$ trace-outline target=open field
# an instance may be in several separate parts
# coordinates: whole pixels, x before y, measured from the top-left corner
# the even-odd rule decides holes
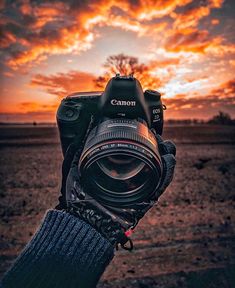
[[[102,281],[99,287],[111,288],[132,287],[130,288],[159,287],[234,287],[235,283],[235,155],[235,127],[219,126],[180,126],[174,127],[170,126],[165,128],[164,137],[175,141],[177,145],[177,166],[174,181],[157,204],[139,224],[133,236],[135,248],[134,252],[118,251],[115,258],[102,277]],[[4,273],[21,250],[32,236],[40,222],[46,210],[56,205],[60,183],[60,172],[62,157],[56,127],[0,126],[0,213],[1,217],[0,260],[0,274]]]

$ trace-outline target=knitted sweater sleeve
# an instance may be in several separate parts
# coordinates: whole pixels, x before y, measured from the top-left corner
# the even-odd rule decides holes
[[[95,287],[106,267],[112,259],[114,255],[114,247],[94,229],[89,225],[83,221],[67,213],[54,210],[48,211],[40,227],[32,239],[27,245],[21,254],[19,255],[11,269],[6,273],[1,282],[0,287],[5,288],[15,287],[22,288],[45,288],[49,287],[60,288],[82,288]]]

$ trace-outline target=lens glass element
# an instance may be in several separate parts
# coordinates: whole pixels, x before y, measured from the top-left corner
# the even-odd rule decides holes
[[[140,160],[134,157],[125,155],[113,155],[111,156],[105,157],[100,160],[96,161],[99,167],[106,175],[115,179],[124,180],[130,179],[135,176],[144,168],[145,164]]]

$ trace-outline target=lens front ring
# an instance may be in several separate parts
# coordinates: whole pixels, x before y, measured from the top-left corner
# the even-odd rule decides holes
[[[143,201],[150,198],[154,193],[158,187],[161,179],[162,173],[161,157],[160,157],[156,140],[147,126],[135,120],[114,119],[105,121],[100,124],[92,130],[88,136],[84,149],[79,162],[79,170],[84,190],[98,200],[112,206],[126,206]],[[129,159],[129,168],[124,164]]]
[[[107,142],[96,146],[89,150],[81,159],[79,166],[79,171],[81,172],[82,184],[85,190],[89,191],[89,194],[98,200],[112,206],[126,206],[146,200],[150,198],[158,187],[162,173],[161,166],[161,162],[160,158],[147,148],[138,144],[124,141],[114,141]],[[131,188],[131,186],[126,185],[121,185],[120,182],[115,181],[114,177],[109,179],[94,167],[100,159],[118,154],[127,155],[130,157],[136,157],[144,163],[149,173],[142,173],[143,175],[139,175],[134,179],[136,183],[141,182],[135,187]],[[121,191],[117,191],[118,185],[122,187]],[[123,184],[129,182],[123,180]],[[129,188],[125,191],[126,186]]]

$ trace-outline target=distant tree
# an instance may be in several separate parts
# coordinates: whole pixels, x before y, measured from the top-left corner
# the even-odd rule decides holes
[[[199,121],[199,124],[206,124],[206,121],[202,119],[197,120]]]
[[[230,115],[227,113],[220,111],[219,112],[219,113],[211,118],[211,119],[208,120],[208,123],[213,124],[223,124],[221,125],[231,124],[232,120]]]
[[[228,125],[230,125],[235,124],[235,120],[232,120],[230,115],[227,113],[220,111],[219,112],[219,113],[211,118],[212,119],[209,119],[208,123],[211,124]]]
[[[134,75],[141,83],[144,89],[150,88],[155,89],[160,86],[160,79],[157,77],[151,74],[151,65],[147,65],[139,62],[137,57],[130,56],[122,54],[115,55],[109,56],[103,66],[106,70],[104,74],[95,79],[95,84],[97,88],[104,88],[108,80],[116,74],[125,75]]]

